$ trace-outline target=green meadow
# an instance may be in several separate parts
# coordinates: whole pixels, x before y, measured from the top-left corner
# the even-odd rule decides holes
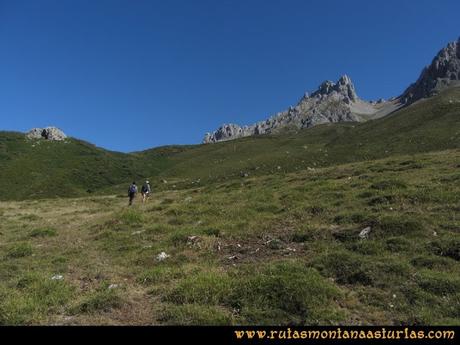
[[[460,324],[460,88],[452,88],[435,97],[417,103],[386,117],[360,124],[348,123],[325,125],[302,131],[289,130],[278,135],[254,137],[210,145],[172,146],[127,154],[108,151],[77,139],[55,142],[27,140],[19,133],[0,132],[0,315],[0,325],[172,325],[244,325],[255,324],[334,325],[383,325]],[[132,207],[127,206],[127,188],[132,179],[141,183],[146,177],[152,181],[153,194],[145,205],[138,197]]]

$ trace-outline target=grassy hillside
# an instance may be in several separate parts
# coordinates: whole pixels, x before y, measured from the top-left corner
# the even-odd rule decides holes
[[[1,133],[0,138],[0,199],[28,199],[26,201],[0,201],[0,324],[446,324],[459,325],[460,316],[460,88],[455,88],[386,117],[361,124],[335,124],[274,136],[254,137],[211,145],[173,146],[129,154],[110,152],[73,138],[62,142],[32,141],[17,133]],[[128,207],[125,192],[128,182],[146,177],[153,179],[154,193],[149,202]],[[360,238],[359,233],[366,228],[371,229],[367,237]],[[163,261],[156,258],[163,252],[168,254]],[[75,196],[79,198],[46,198],[55,196]]]
[[[156,192],[148,204],[143,205],[137,200],[133,208],[127,207],[127,199],[109,196],[0,203],[0,324],[384,324],[460,324],[460,149],[437,152],[393,157],[282,174],[249,177],[173,191]],[[367,238],[360,239],[359,234],[367,226],[372,228]],[[170,256],[162,261],[156,259],[163,252]]]
[[[157,154],[155,149],[146,160],[139,159],[136,154],[125,154],[107,151],[85,142],[74,139],[67,139],[63,142],[59,142],[40,140],[30,140],[20,133],[2,132],[0,136],[0,199],[26,199],[43,198],[55,196],[66,197],[72,197],[91,194],[102,187],[122,183],[126,185],[134,179],[141,179],[150,174],[154,174],[164,169],[167,159],[167,148],[159,148]]]
[[[78,140],[70,139],[63,142],[32,141],[25,139],[24,135],[17,133],[0,133],[0,199],[6,200],[62,196],[80,196],[92,193],[123,193],[132,179],[141,180],[148,176],[156,190],[186,188],[248,176],[261,176],[269,174],[281,174],[343,163],[388,157],[396,155],[460,148],[460,88],[452,88],[435,97],[420,102],[386,117],[360,124],[353,123],[331,124],[279,135],[252,137],[209,145],[163,147],[130,154],[110,152]],[[170,182],[164,185],[163,180]]]
[[[241,172],[256,175],[291,172],[311,168],[328,166],[343,163],[388,157],[397,154],[408,154],[453,148],[460,148],[460,88],[452,88],[435,97],[420,102],[386,117],[363,123],[344,123],[323,125],[289,134],[253,137],[210,145],[201,145],[171,157],[172,165],[159,175],[170,177],[210,180],[218,180],[240,176]]]

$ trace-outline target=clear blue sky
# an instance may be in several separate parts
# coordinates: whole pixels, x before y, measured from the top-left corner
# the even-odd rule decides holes
[[[296,103],[305,91],[314,90],[324,79],[336,80],[345,72],[353,80],[359,96],[365,99],[396,96],[418,77],[421,70],[444,45],[460,36],[460,0],[315,1],[299,0],[174,0],[170,1],[112,0],[0,0],[0,129],[21,131],[54,124],[69,134],[112,150],[133,151],[169,144],[200,143],[205,132],[213,130],[223,123],[249,124],[263,119]]]

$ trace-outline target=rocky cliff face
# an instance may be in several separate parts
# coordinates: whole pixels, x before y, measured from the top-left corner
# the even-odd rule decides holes
[[[59,129],[55,127],[47,127],[45,128],[35,128],[31,129],[27,134],[26,132],[26,137],[30,139],[43,139],[55,141],[61,141],[67,138],[67,137],[64,132]]]
[[[423,70],[418,80],[413,84],[400,96],[387,101],[381,100],[374,102],[369,102],[362,100],[357,96],[354,85],[349,77],[344,75],[336,83],[329,81],[324,81],[312,95],[305,94],[296,106],[275,115],[264,121],[248,126],[240,126],[236,124],[225,124],[212,133],[207,133],[204,138],[203,143],[212,143],[254,135],[274,133],[284,128],[291,127],[300,129],[307,128],[320,124],[349,121],[362,121],[383,116],[423,98],[429,97],[446,87],[460,85],[460,38],[456,42],[450,43],[438,53],[431,64]]]
[[[446,87],[452,86],[460,84],[460,38],[455,42],[450,43],[438,53],[429,66],[425,67],[417,81],[411,85],[409,87],[400,97],[402,103],[406,104],[410,104],[420,99],[432,96]]]
[[[377,102],[367,102],[362,100],[357,96],[354,85],[349,77],[344,75],[336,82],[326,81],[321,84],[316,91],[309,95],[307,92],[301,99],[295,107],[291,107],[287,110],[276,114],[268,119],[249,126],[241,126],[234,124],[225,124],[212,133],[207,133],[202,143],[214,143],[220,141],[230,140],[247,136],[274,133],[284,128],[308,128],[319,124],[349,121],[361,121],[384,110],[385,106],[388,102],[383,101]]]

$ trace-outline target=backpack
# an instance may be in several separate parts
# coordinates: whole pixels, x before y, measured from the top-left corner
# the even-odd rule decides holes
[[[142,193],[150,193],[151,191],[150,184],[144,184],[141,189]]]
[[[135,185],[131,185],[129,189],[129,193],[133,194],[137,192],[137,187]]]

